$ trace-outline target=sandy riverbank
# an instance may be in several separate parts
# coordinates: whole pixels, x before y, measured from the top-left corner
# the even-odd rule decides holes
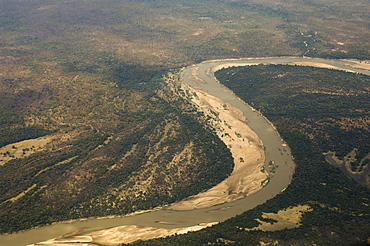
[[[58,246],[81,245],[85,246],[102,245],[116,245],[124,243],[130,243],[139,240],[147,240],[155,238],[164,237],[176,234],[185,234],[191,231],[197,231],[213,225],[218,223],[205,223],[189,227],[170,229],[159,228],[138,226],[134,225],[128,225],[110,228],[105,230],[97,231],[82,235],[77,235],[79,236],[69,234],[61,237],[42,242],[34,244],[28,246],[39,246],[43,245],[52,246]]]
[[[332,69],[345,71],[350,72],[355,72],[354,70],[341,68],[336,66],[323,63],[319,62],[309,61],[311,62],[298,62],[278,63],[281,64],[291,65],[304,66],[308,66],[322,68]],[[223,68],[235,67],[242,66],[246,66],[257,65],[261,64],[260,62],[250,63],[240,63],[230,62],[224,64],[213,67],[211,71],[213,73]],[[361,63],[357,61],[351,61],[351,62],[356,64],[349,65],[350,67],[357,68],[366,69],[370,69],[370,64],[365,62]]]
[[[262,172],[261,170],[265,160],[264,152],[262,148],[263,144],[259,138],[246,123],[247,120],[241,111],[224,102],[219,99],[204,92],[193,88],[186,88],[194,94],[191,100],[205,115],[212,117],[209,122],[216,131],[218,136],[229,148],[234,159],[234,169],[229,177],[219,184],[205,192],[196,195],[190,199],[176,203],[168,207],[168,209],[179,210],[186,210],[203,208],[213,206],[221,203],[233,201],[252,194],[256,192],[262,188],[261,183],[267,178],[267,174]]]

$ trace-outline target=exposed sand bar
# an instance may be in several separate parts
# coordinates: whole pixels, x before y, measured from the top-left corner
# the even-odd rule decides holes
[[[191,99],[198,107],[200,111],[213,118],[211,122],[218,136],[229,148],[234,160],[234,169],[230,176],[220,183],[207,191],[196,195],[190,199],[176,203],[168,207],[168,209],[181,210],[187,210],[204,208],[227,202],[236,200],[252,194],[258,191],[262,188],[261,184],[267,177],[267,173],[261,171],[265,161],[264,151],[262,148],[263,144],[256,133],[252,131],[250,127],[246,124],[247,119],[241,111],[219,99],[200,90],[194,89],[189,89],[196,95]]]

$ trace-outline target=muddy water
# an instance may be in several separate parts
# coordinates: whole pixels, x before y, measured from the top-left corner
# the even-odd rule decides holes
[[[182,73],[182,77],[183,81],[191,86],[200,88],[206,92],[211,94],[229,103],[243,111],[249,120],[248,124],[257,134],[263,142],[266,150],[266,163],[272,160],[279,166],[270,181],[268,185],[258,192],[252,195],[240,200],[208,208],[188,211],[173,211],[164,209],[139,215],[129,217],[105,219],[91,219],[70,223],[51,225],[14,234],[0,236],[0,246],[21,246],[47,240],[74,231],[88,232],[123,225],[133,225],[148,226],[164,228],[174,228],[192,226],[201,223],[222,221],[239,214],[258,205],[275,196],[280,192],[287,187],[294,172],[294,163],[291,156],[290,151],[273,127],[263,116],[253,110],[239,99],[230,91],[218,83],[214,78],[212,73],[209,73],[210,69],[218,65],[229,63],[238,63],[240,64],[251,63],[255,64],[264,63],[278,64],[296,62],[314,62],[332,65],[344,69],[350,69],[354,71],[370,75],[370,71],[350,68],[346,65],[351,63],[338,60],[314,59],[287,57],[285,58],[261,58],[219,61],[210,61],[195,65],[185,69]],[[197,68],[198,77],[207,83],[202,83],[191,78],[192,70]],[[158,223],[159,222],[166,222],[166,224]]]

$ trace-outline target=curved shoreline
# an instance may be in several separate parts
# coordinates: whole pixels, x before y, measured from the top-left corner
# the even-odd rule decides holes
[[[143,225],[148,227],[175,228],[180,228],[189,227],[204,222],[213,222],[212,218],[217,218],[217,221],[222,221],[254,207],[281,192],[286,186],[281,189],[280,185],[275,187],[272,183],[278,180],[276,176],[271,179],[270,184],[263,189],[256,193],[243,199],[206,209],[200,209],[180,212],[168,210],[160,210],[153,212],[122,218],[105,219],[81,221],[69,224],[60,224],[34,229],[20,233],[0,236],[0,242],[7,246],[16,245],[24,245],[31,242],[23,244],[24,240],[20,240],[38,233],[44,238],[44,239],[32,239],[34,241],[44,241],[46,236],[48,238],[55,237],[56,233],[60,234],[76,230],[76,228],[90,227],[89,230],[96,231],[100,229],[122,225]],[[255,65],[262,63],[279,64],[290,64],[292,65],[303,62],[307,65],[313,66],[312,62],[319,64],[325,64],[331,68],[354,72],[363,73],[370,75],[370,71],[352,67],[362,62],[345,60],[334,60],[315,58],[289,57],[275,57],[273,58],[255,58],[233,59],[206,61],[199,64],[193,65],[185,69],[182,74],[184,77],[186,69],[190,70],[193,68],[205,66],[213,66],[212,63],[221,63],[230,62],[238,64],[242,62],[251,62]],[[272,136],[279,140],[276,146],[282,143],[279,134],[273,129],[266,132],[261,133],[263,142],[265,137],[269,142]],[[254,117],[264,118],[257,114],[259,113],[249,109],[252,113],[252,117],[247,117],[251,120],[247,123],[253,130],[257,127],[253,125]],[[285,172],[289,179],[289,183],[293,171],[283,166],[278,167],[277,172]],[[203,74],[199,75],[199,79],[205,81],[210,77],[208,68],[203,69]],[[229,100],[239,105],[247,105],[239,99],[225,97]],[[271,153],[272,149],[267,148],[266,158],[270,160],[273,153]],[[226,94],[226,88],[219,88],[219,94]],[[209,92],[212,88],[210,87],[201,89]],[[196,84],[192,80],[193,86],[203,85],[203,83]],[[84,235],[94,234],[91,232]],[[369,64],[365,62],[365,67]],[[170,219],[174,220],[173,224]],[[57,226],[62,225],[62,227]]]
[[[262,188],[261,184],[269,175],[265,172],[260,172],[265,162],[265,156],[262,148],[263,144],[257,135],[247,124],[247,119],[240,110],[225,102],[217,98],[202,91],[182,84],[182,90],[187,91],[191,94],[188,98],[195,106],[209,118],[208,124],[212,126],[217,135],[228,147],[234,159],[234,168],[232,174],[220,183],[206,191],[198,194],[189,199],[178,202],[169,206],[167,209],[180,210],[187,210],[203,208],[214,206],[222,203],[234,201],[255,193]]]

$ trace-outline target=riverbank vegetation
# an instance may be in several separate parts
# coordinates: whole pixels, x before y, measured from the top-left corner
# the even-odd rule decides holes
[[[258,245],[262,244],[295,245],[367,245],[370,228],[370,217],[369,210],[370,194],[369,190],[356,183],[326,161],[323,153],[329,150],[336,151],[339,158],[343,158],[356,147],[357,151],[356,159],[353,163],[357,170],[362,159],[368,159],[370,141],[369,122],[369,90],[370,80],[369,76],[319,68],[279,65],[259,65],[255,66],[222,69],[216,73],[216,77],[245,101],[261,111],[274,124],[281,135],[291,148],[297,167],[291,183],[285,191],[261,205],[211,228],[185,235],[153,240],[147,242],[137,242],[132,245]],[[263,213],[276,213],[281,210],[298,205],[309,205],[313,210],[303,214],[301,225],[297,228],[274,231],[252,231],[246,230],[260,225],[255,219],[263,220]]]

